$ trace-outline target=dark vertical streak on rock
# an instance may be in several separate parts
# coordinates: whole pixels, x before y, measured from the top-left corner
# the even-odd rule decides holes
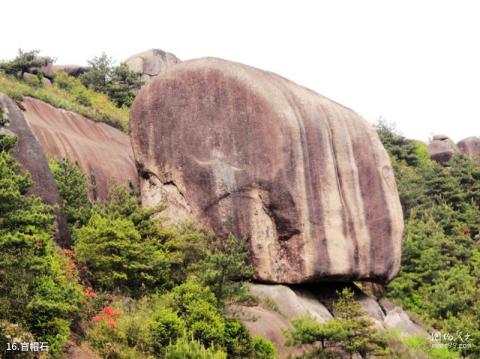
[[[370,238],[370,255],[371,259],[370,278],[381,282],[385,281],[392,264],[389,257],[392,252],[392,232],[390,215],[384,191],[372,191],[371,188],[382,189],[382,183],[381,175],[378,170],[371,165],[376,163],[376,161],[368,161],[368,157],[373,155],[363,150],[372,146],[374,146],[369,137],[365,136],[361,139],[369,142],[360,144],[358,136],[353,142],[352,140],[355,161],[359,171],[359,180],[367,227]],[[359,128],[360,124],[354,123],[355,131],[366,130]]]

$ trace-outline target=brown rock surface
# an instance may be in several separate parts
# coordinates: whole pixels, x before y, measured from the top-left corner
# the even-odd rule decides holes
[[[141,74],[141,79],[146,83],[147,83],[156,76],[167,68],[180,62],[180,60],[173,54],[157,49],[152,49],[136,54],[128,58],[125,63],[129,68],[130,70]]]
[[[402,212],[389,159],[373,128],[355,112],[277,75],[239,64],[218,59],[207,58],[183,62],[168,68],[139,92],[131,111],[132,142],[136,159],[143,173],[141,184],[143,204],[150,206],[162,201],[170,205],[169,211],[180,219],[194,218],[222,236],[232,232],[248,241],[256,279],[267,282],[294,283],[362,278],[380,282],[388,281],[398,272],[400,261],[400,243],[403,227]]]
[[[443,135],[435,135],[432,140],[427,146],[430,156],[430,158],[440,164],[444,164],[444,163],[449,161],[453,155],[458,151],[455,145],[447,136]]]
[[[13,154],[19,162],[32,176],[33,184],[29,192],[34,195],[38,196],[46,203],[52,205],[61,205],[61,199],[58,193],[55,181],[50,171],[47,159],[43,151],[41,146],[35,137],[22,112],[12,100],[4,94],[0,93],[0,106],[3,108],[4,114],[10,121],[4,130],[5,134],[14,134],[17,138],[17,144]],[[67,227],[66,221],[60,210],[56,211],[57,221],[56,242],[63,246],[68,246],[70,243],[70,236]]]
[[[480,159],[480,137],[472,136],[467,138],[466,138],[458,142],[457,146],[460,152],[465,155],[473,158]]]
[[[25,117],[46,154],[55,158],[67,158],[78,163],[82,170],[89,175],[96,187],[91,195],[94,200],[104,200],[108,193],[108,187],[114,177],[120,184],[137,186],[137,172],[128,135],[119,130],[102,123],[96,123],[76,113],[56,108],[42,101],[26,97],[22,103],[25,109]]]

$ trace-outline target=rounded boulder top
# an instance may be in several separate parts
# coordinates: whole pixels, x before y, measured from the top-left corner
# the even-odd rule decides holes
[[[353,111],[278,75],[241,64],[214,58],[204,58],[183,62],[168,68],[140,91],[131,109],[131,135],[135,158],[142,175],[141,188],[142,201],[145,206],[153,206],[161,202],[169,205],[165,215],[177,221],[195,220],[211,228],[221,237],[232,233],[246,240],[257,280],[274,283],[298,283],[360,279],[382,282],[390,281],[399,270],[403,221],[402,212],[389,159],[373,127]]]

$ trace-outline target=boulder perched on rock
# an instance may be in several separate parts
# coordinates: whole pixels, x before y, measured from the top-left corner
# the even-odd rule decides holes
[[[119,184],[137,186],[137,174],[130,142],[128,135],[104,123],[96,123],[79,114],[54,107],[42,101],[26,97],[22,103],[25,110],[25,117],[46,154],[55,158],[66,158],[78,163],[82,170],[89,176],[94,187],[91,193],[91,199],[102,201],[106,199],[110,183],[114,178]]]
[[[476,159],[480,159],[480,137],[472,136],[467,138],[466,138],[458,142],[457,147],[460,152],[461,153],[472,158]]]
[[[213,229],[221,237],[231,232],[247,240],[257,280],[276,283],[300,283],[330,280],[365,279],[381,282],[390,281],[398,271],[400,262],[400,244],[403,227],[402,212],[389,159],[373,128],[355,112],[277,75],[240,64],[212,58],[182,62],[168,68],[139,92],[131,111],[131,134],[135,157],[143,177],[141,187],[143,204],[150,207],[164,201],[169,207],[165,214],[180,220],[194,219]]]
[[[30,194],[38,196],[46,203],[52,205],[61,206],[62,202],[57,189],[55,180],[50,171],[47,159],[43,151],[41,146],[35,137],[22,112],[13,100],[0,92],[0,105],[3,109],[3,113],[8,119],[8,123],[4,130],[4,134],[13,135],[17,136],[17,144],[15,149],[13,155],[26,171],[30,172],[33,181],[33,185],[30,189]],[[70,244],[70,238],[65,218],[61,211],[56,210],[57,222],[56,240],[60,245],[67,246]]]
[[[53,59],[47,57],[41,56],[39,56],[34,59],[37,61],[45,63],[41,66],[34,66],[29,68],[27,72],[35,75],[39,73],[43,74],[43,76],[49,79],[52,79],[54,74],[53,69]]]
[[[85,66],[77,65],[53,65],[53,73],[62,72],[63,72],[71,76],[76,77],[80,76],[84,72],[88,71],[89,68]]]
[[[132,56],[125,60],[125,63],[130,70],[140,74],[143,82],[147,84],[150,80],[169,67],[180,62],[180,61],[175,55],[158,49],[151,49]]]
[[[443,164],[449,161],[451,158],[457,151],[456,145],[445,135],[435,135],[432,140],[427,146],[431,159],[439,164]]]

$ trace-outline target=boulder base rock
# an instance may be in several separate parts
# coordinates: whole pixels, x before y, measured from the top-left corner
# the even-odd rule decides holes
[[[300,283],[321,281],[361,279],[384,282],[393,278],[400,267],[400,243],[403,227],[402,212],[389,159],[373,128],[355,112],[277,75],[240,64],[218,59],[207,58],[183,62],[168,68],[140,91],[131,109],[131,134],[135,157],[142,174],[141,188],[144,205],[149,206],[162,202],[170,203],[170,211],[185,219],[194,219],[211,228],[221,237],[231,233],[247,240],[257,280],[276,283]]]
[[[180,60],[173,54],[157,49],[151,49],[132,56],[125,60],[125,63],[130,70],[140,74],[143,82],[147,83],[160,73],[169,67],[180,62]]]
[[[76,113],[56,108],[42,101],[31,98],[25,98],[22,104],[25,109],[25,117],[46,154],[55,158],[59,159],[64,157],[78,163],[81,168],[90,178],[95,187],[90,195],[92,199],[102,201],[106,199],[110,183],[114,178],[119,184],[137,187],[137,174],[130,142],[128,135],[112,127],[102,123],[96,123]]]
[[[333,319],[333,302],[338,298],[337,291],[341,291],[346,286],[355,292],[354,300],[358,301],[363,307],[368,318],[373,321],[380,330],[391,329],[398,331],[401,336],[426,335],[425,330],[411,320],[407,313],[397,306],[383,298],[378,301],[362,292],[359,288],[351,284],[335,283],[304,286],[293,286],[257,284],[249,284],[250,293],[259,301],[256,306],[235,305],[228,308],[228,314],[237,316],[253,335],[266,337],[274,343],[279,353],[279,357],[286,357],[290,355],[299,354],[300,349],[295,350],[285,345],[285,331],[292,328],[291,320],[308,315],[320,323]]]
[[[458,142],[457,146],[460,152],[465,155],[475,159],[479,159],[480,161],[480,138],[475,136],[471,136],[471,137],[466,138]]]
[[[45,203],[61,207],[62,202],[57,189],[55,180],[50,171],[47,159],[43,151],[41,146],[34,135],[23,114],[15,102],[5,95],[0,92],[0,106],[2,107],[4,115],[8,118],[9,122],[6,127],[1,129],[4,134],[17,136],[17,144],[13,154],[22,167],[31,174],[33,184],[29,191],[30,194],[40,197]],[[64,215],[59,209],[55,213],[57,218],[56,221],[57,229],[55,238],[57,243],[63,246],[69,246],[71,241]]]

